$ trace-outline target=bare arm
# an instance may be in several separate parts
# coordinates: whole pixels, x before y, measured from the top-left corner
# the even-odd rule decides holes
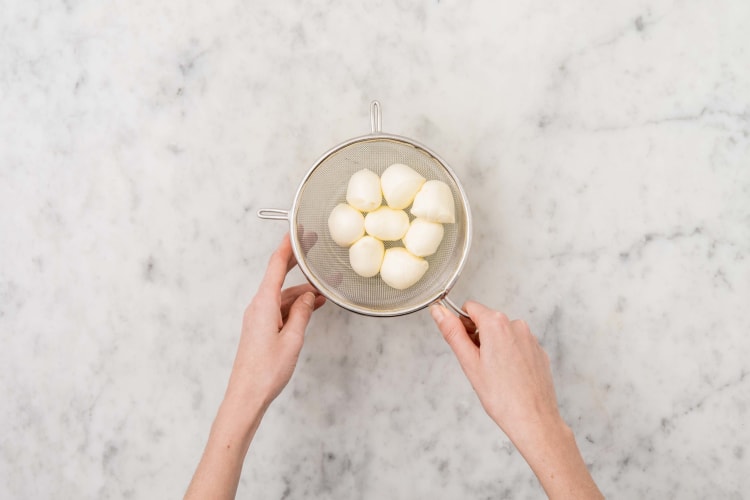
[[[212,426],[207,445],[184,499],[233,499],[235,495],[246,453],[267,408],[289,381],[294,370],[304,339],[305,329],[314,310],[323,305],[326,300],[307,284],[281,290],[287,271],[296,265],[288,235],[270,259],[266,274],[255,297],[245,311],[240,342],[225,396]]]
[[[508,436],[531,467],[550,499],[599,499],[603,498],[586,467],[572,432],[562,419],[559,413],[547,354],[543,350],[524,321],[511,321],[503,314],[475,302],[467,302],[464,307],[478,328],[479,338],[475,344],[461,321],[442,306],[433,306],[431,310],[434,319],[457,358],[488,414]]]

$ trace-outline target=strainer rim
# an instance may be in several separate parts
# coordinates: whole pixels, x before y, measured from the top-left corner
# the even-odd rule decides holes
[[[471,245],[473,227],[470,207],[466,193],[453,169],[436,153],[428,147],[410,138],[399,135],[380,132],[376,132],[349,139],[331,148],[321,156],[317,160],[302,178],[295,193],[292,205],[288,213],[288,217],[290,228],[290,238],[293,251],[300,269],[309,282],[329,300],[349,311],[363,315],[377,317],[394,317],[410,314],[420,310],[444,298],[454,286],[460,275],[465,265]],[[384,140],[399,142],[422,150],[433,158],[441,165],[457,187],[459,195],[465,211],[465,236],[461,256],[456,267],[446,281],[444,286],[436,287],[437,291],[426,299],[418,304],[404,308],[389,310],[379,310],[340,300],[328,291],[332,289],[319,279],[306,263],[306,257],[298,242],[298,233],[297,216],[301,194],[308,180],[314,172],[318,168],[332,155],[345,148],[358,143],[380,141]]]

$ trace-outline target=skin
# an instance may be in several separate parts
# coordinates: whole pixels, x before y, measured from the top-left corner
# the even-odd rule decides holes
[[[478,333],[466,328],[467,323],[450,313],[445,307],[438,305],[431,307],[432,316],[445,339],[452,349],[487,413],[508,436],[529,464],[550,499],[599,499],[603,498],[587,469],[575,441],[573,433],[560,416],[553,384],[549,359],[524,321],[520,320],[511,321],[502,313],[490,309],[479,303],[470,301],[463,306],[478,329]]]
[[[563,421],[558,411],[548,358],[525,323],[521,321],[510,321],[504,315],[475,302],[467,302],[464,308],[480,331],[476,333],[470,321],[462,321],[442,306],[432,306],[431,312],[438,327],[455,354],[487,413],[510,438],[529,464],[551,499],[596,499],[603,498],[587,470],[570,429]],[[272,256],[259,290],[244,313],[240,342],[225,395],[211,429],[206,448],[185,495],[186,499],[231,499],[235,497],[243,463],[251,442],[268,407],[288,383],[294,371],[304,339],[305,330],[314,311],[326,302],[309,283],[282,290],[286,275],[296,264],[288,234]],[[301,239],[304,252],[315,244],[316,234],[303,234]]]
[[[257,293],[244,312],[240,342],[225,395],[214,422],[203,455],[185,496],[186,499],[230,499],[235,497],[244,459],[263,416],[271,403],[288,383],[295,368],[304,339],[304,333],[313,311],[323,305],[325,301],[309,283],[281,290],[287,273],[296,264],[288,234],[271,257],[266,273]]]

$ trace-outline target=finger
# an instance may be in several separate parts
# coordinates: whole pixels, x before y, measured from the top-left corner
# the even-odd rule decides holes
[[[467,332],[471,335],[477,332],[477,327],[473,320],[471,318],[461,315],[459,318]]]
[[[288,271],[296,262],[293,255],[289,234],[286,234],[278,248],[274,252],[269,261],[267,269],[260,287],[259,292],[269,296],[279,297],[279,294]]]
[[[510,326],[513,331],[519,334],[524,334],[533,336],[530,329],[528,325],[523,319],[517,319],[510,322]]]
[[[312,292],[317,294],[317,290],[309,283],[305,283],[286,288],[281,291],[281,295],[282,309],[285,305],[288,309],[296,299],[300,295],[307,292]]]
[[[510,322],[505,314],[489,308],[475,301],[467,301],[463,307],[467,312],[477,326],[479,341],[482,343],[489,343],[493,342],[494,335],[490,334],[505,331],[510,331]]]
[[[326,302],[326,298],[321,295],[317,295],[315,301],[315,305],[314,309],[316,310],[323,306]]]
[[[292,255],[288,262],[287,267],[287,273],[298,264],[295,253],[292,248]],[[301,224],[297,226],[299,231],[298,237],[301,241],[304,237],[304,229]],[[288,233],[290,240],[290,247],[291,245],[291,237]]]
[[[467,374],[472,370],[478,359],[479,350],[469,336],[460,319],[452,314],[442,305],[437,304],[430,307],[430,311],[435,322],[443,335],[444,338],[454,352],[459,362]]]
[[[525,320],[517,319],[510,322],[510,327],[514,338],[524,341],[523,344],[534,351],[539,351],[544,352],[538,338],[531,330]]]
[[[282,330],[283,333],[289,333],[303,337],[306,328],[315,307],[316,298],[313,292],[306,292],[297,298],[290,309],[287,321]]]
[[[497,319],[495,316],[499,313],[478,302],[470,300],[464,303],[463,308],[469,315],[473,319],[478,320],[483,319],[492,321]]]
[[[478,347],[480,347],[480,341],[477,326],[471,318],[461,315],[458,316],[458,317],[472,342]]]
[[[293,252],[287,263],[287,267],[286,271],[287,273],[293,269],[298,263],[296,258]]]
[[[280,308],[283,320],[284,319],[285,321],[290,308],[299,296],[307,292],[312,292],[317,294],[317,290],[309,283],[305,283],[284,289],[281,293],[281,301]]]
[[[478,347],[481,347],[481,344],[478,331],[476,331],[473,333],[468,333],[467,329],[467,333],[472,342]]]

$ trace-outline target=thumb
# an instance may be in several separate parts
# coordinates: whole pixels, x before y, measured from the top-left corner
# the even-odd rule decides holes
[[[471,340],[463,324],[459,318],[452,314],[442,305],[437,304],[430,307],[430,311],[435,322],[442,333],[444,338],[454,352],[459,362],[467,375],[477,361],[478,357],[478,348]]]
[[[281,331],[290,332],[304,337],[304,333],[314,309],[315,303],[315,295],[311,292],[306,292],[298,297],[290,308],[287,320]]]

